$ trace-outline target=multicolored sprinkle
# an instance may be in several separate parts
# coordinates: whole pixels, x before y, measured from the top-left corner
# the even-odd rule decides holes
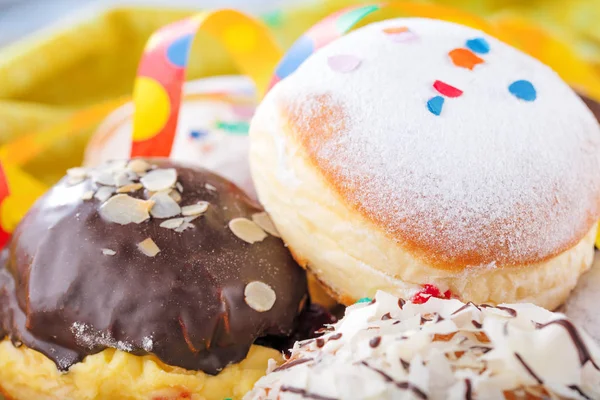
[[[437,116],[441,114],[443,106],[445,99],[441,96],[435,96],[427,101],[427,106],[429,111],[433,114]]]
[[[474,38],[466,41],[466,47],[472,51],[479,54],[485,54],[489,53],[490,49],[490,46],[486,39],[482,38]]]
[[[534,101],[537,97],[537,94],[535,88],[531,82],[527,80],[518,80],[510,84],[508,88],[510,93],[519,99],[530,102]]]

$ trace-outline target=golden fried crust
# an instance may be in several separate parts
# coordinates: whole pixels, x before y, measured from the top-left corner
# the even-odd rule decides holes
[[[138,400],[221,400],[225,398],[240,399],[250,390],[256,381],[265,374],[270,358],[281,361],[281,356],[278,351],[259,346],[252,346],[246,359],[237,364],[230,365],[216,376],[207,375],[202,372],[190,371],[166,365],[153,356],[140,357],[116,350],[110,349],[88,357],[82,362],[73,366],[67,374],[60,373],[52,361],[40,353],[25,346],[15,348],[9,340],[0,341],[0,392],[9,400],[101,400],[105,399]]]
[[[329,187],[336,193],[340,202],[348,206],[384,233],[410,254],[437,269],[458,272],[464,270],[469,266],[486,265],[493,261],[496,267],[522,267],[527,265],[538,264],[551,259],[571,248],[581,241],[597,221],[594,210],[589,210],[582,223],[573,226],[570,238],[551,248],[545,248],[543,252],[531,250],[518,252],[512,251],[507,241],[495,240],[483,240],[479,246],[461,241],[455,237],[451,240],[439,240],[440,236],[447,235],[446,228],[438,221],[430,220],[425,223],[411,223],[395,218],[393,212],[387,213],[371,208],[362,200],[359,192],[364,184],[358,180],[351,180],[343,171],[352,165],[341,166],[336,161],[318,155],[324,146],[335,139],[337,133],[345,130],[345,125],[349,119],[346,110],[328,94],[320,94],[302,100],[301,104],[295,101],[280,104],[287,134],[296,141],[305,153],[304,160],[321,174]],[[512,218],[520,224],[526,224],[533,219],[545,215],[552,215],[552,209],[531,209],[523,206],[515,209]],[[497,221],[482,233],[482,237],[492,238],[500,233],[500,228],[506,228],[506,221]],[[419,221],[426,221],[432,215],[419,215]],[[310,112],[306,112],[305,102],[311,102]],[[436,225],[435,232],[429,229]]]

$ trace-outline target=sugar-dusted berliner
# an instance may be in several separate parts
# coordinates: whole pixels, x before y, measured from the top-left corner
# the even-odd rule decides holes
[[[308,297],[304,271],[297,266],[261,208],[232,183],[208,171],[158,159],[108,162],[95,169],[75,168],[34,205],[17,228],[0,266],[0,392],[15,400],[42,399],[192,399],[221,400],[228,397],[239,399],[266,370],[269,358],[279,358],[280,335],[298,335],[297,322],[311,331],[308,321],[299,321],[304,316],[320,317],[316,312],[303,312]]]
[[[427,19],[410,18],[389,20],[365,26],[317,50],[293,73],[273,88],[259,107],[251,125],[251,169],[259,197],[298,262],[310,270],[345,305],[383,289],[404,298],[442,296],[480,303],[530,302],[553,309],[562,303],[591,262],[600,206],[600,126],[582,100],[549,67],[485,33],[453,23]]]

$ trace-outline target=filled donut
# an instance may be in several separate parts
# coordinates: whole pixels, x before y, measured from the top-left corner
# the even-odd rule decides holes
[[[0,390],[11,399],[207,399],[240,398],[265,371],[270,358],[280,359],[279,346],[287,335],[295,335],[300,315],[319,316],[308,311],[305,271],[296,265],[264,211],[234,184],[206,170],[158,159],[107,162],[96,168],[76,168],[42,197],[22,220],[2,258],[0,270]]]
[[[273,88],[258,109],[250,128],[252,174],[260,199],[298,262],[312,272],[341,303],[350,304],[381,289],[410,300],[436,296],[480,303],[529,302],[552,309],[562,304],[592,260],[600,203],[600,127],[591,111],[570,87],[549,67],[483,32],[449,22],[415,18],[401,18],[367,25],[317,50],[297,70]]]
[[[351,400],[419,399],[423,400],[470,399],[583,399],[600,399],[600,347],[563,315],[529,304],[506,304],[496,307],[433,298],[423,304],[406,302],[385,292],[379,292],[374,300],[349,307],[344,318],[334,325],[327,327],[322,337],[296,343],[289,359],[257,382],[254,389],[244,400],[285,400],[290,399]]]

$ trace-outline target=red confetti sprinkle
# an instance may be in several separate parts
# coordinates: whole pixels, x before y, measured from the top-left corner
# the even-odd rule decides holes
[[[474,53],[470,50],[463,48],[458,48],[449,52],[449,55],[452,61],[456,66],[466,68],[472,70],[476,65],[484,62],[484,60],[479,57]]]
[[[463,91],[450,85],[438,80],[436,80],[433,85],[433,86],[439,93],[443,95],[451,98],[455,98],[461,96],[463,93]]]
[[[427,302],[431,297],[434,297],[442,299],[449,299],[453,296],[450,290],[448,290],[443,293],[439,290],[439,288],[434,285],[430,284],[423,285],[423,289],[413,296],[412,301],[415,304],[423,304]]]

